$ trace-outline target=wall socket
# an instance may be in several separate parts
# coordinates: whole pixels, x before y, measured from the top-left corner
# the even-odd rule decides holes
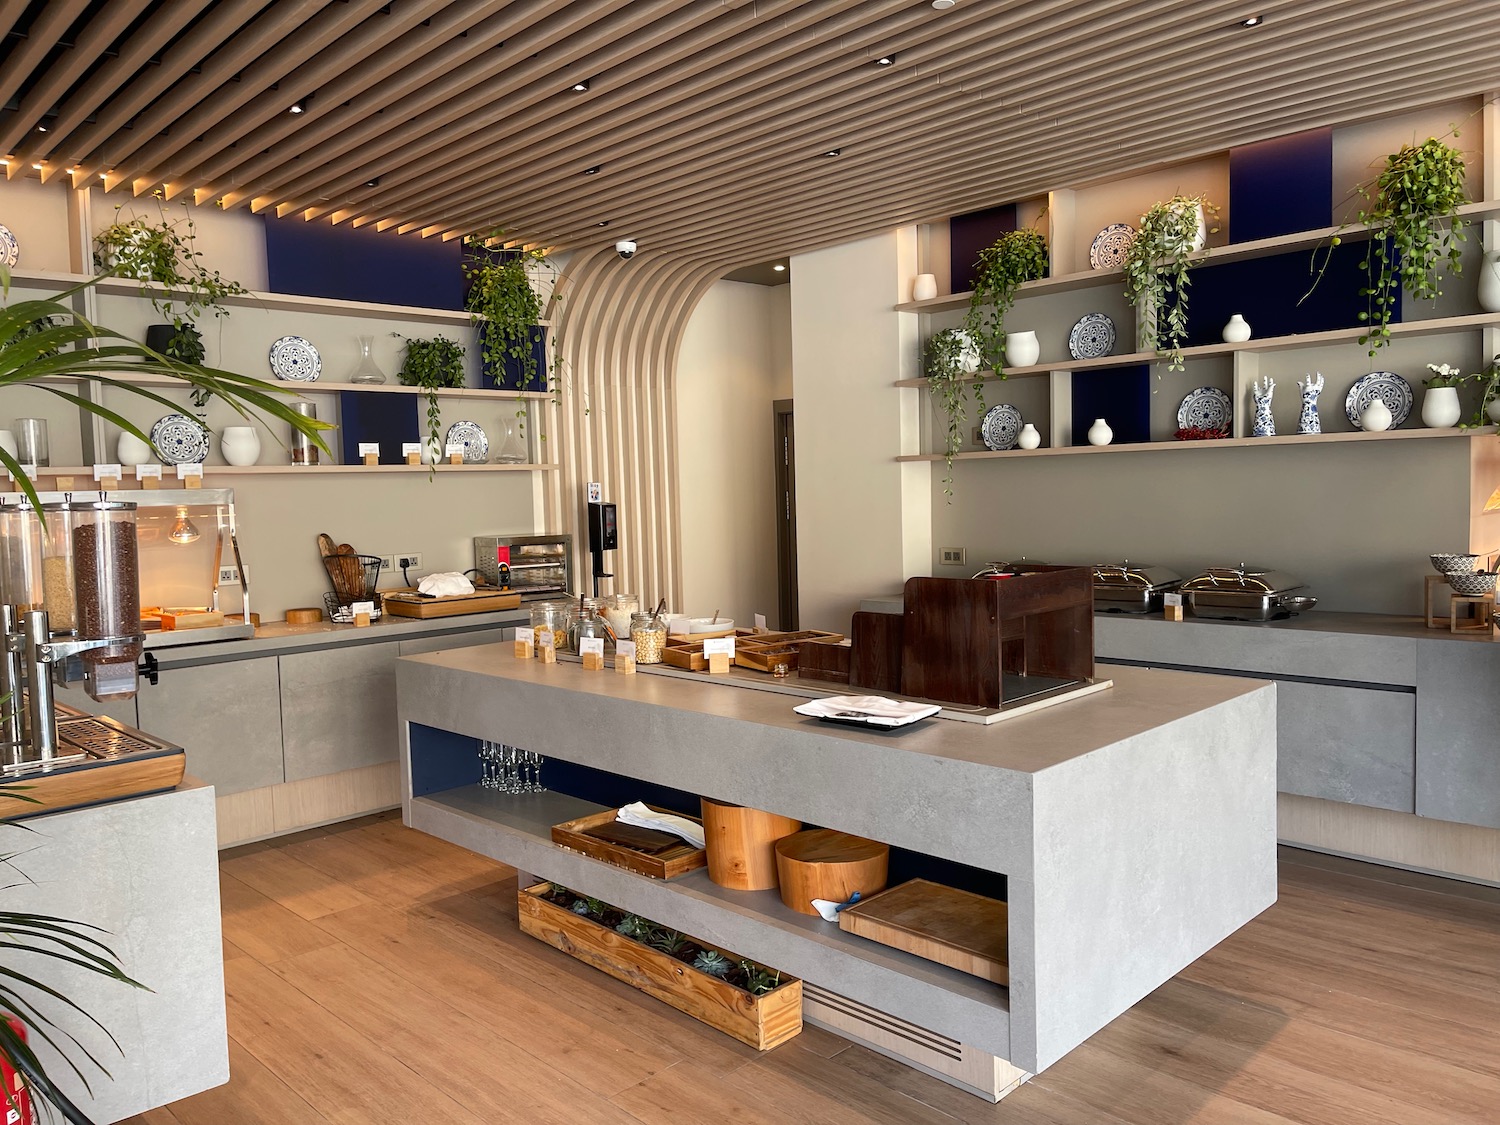
[[[218,578],[219,585],[222,585],[239,582],[240,574],[238,567],[231,565],[227,565],[219,567]]]
[[[966,565],[966,548],[960,547],[940,548],[940,565]]]
[[[399,552],[394,555],[394,568],[399,569],[404,567],[413,569],[420,568],[422,557],[419,552]]]

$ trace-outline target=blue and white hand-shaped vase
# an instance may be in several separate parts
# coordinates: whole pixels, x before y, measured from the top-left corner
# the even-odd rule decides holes
[[[1252,394],[1255,407],[1252,433],[1254,437],[1266,437],[1275,436],[1275,424],[1271,405],[1275,387],[1274,379],[1267,375],[1264,381],[1264,387],[1258,377],[1252,385]]]
[[[1317,405],[1318,396],[1324,388],[1325,381],[1320,372],[1297,381],[1302,399],[1302,405],[1298,428],[1298,434],[1321,434],[1321,428]]]

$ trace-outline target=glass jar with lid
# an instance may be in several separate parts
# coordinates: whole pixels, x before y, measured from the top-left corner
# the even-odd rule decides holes
[[[612,651],[614,647],[613,638],[609,632],[607,620],[600,615],[599,599],[583,598],[568,627],[568,651],[576,653],[581,651],[580,641],[587,639],[599,638],[605,641],[605,652]]]
[[[529,604],[530,625],[534,631],[535,642],[539,649],[546,643],[559,650],[566,644],[566,623],[569,607],[567,603],[555,601],[540,601]]]
[[[632,615],[630,629],[630,638],[636,647],[636,664],[657,664],[662,662],[662,651],[665,646],[667,634],[665,619],[659,615],[647,612],[638,612]]]
[[[616,639],[629,639],[632,616],[639,611],[639,599],[637,595],[629,593],[615,593],[602,598],[601,611]]]
[[[75,626],[75,607],[73,533],[77,521],[73,503],[52,503],[43,505],[46,526],[41,545],[41,570],[44,604],[49,616],[49,628],[55,633],[72,631]]]

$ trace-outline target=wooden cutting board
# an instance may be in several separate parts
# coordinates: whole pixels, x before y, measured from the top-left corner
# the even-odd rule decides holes
[[[1007,903],[921,879],[914,879],[882,892],[843,910],[838,916],[841,929],[1003,985],[1008,985]]]
[[[490,588],[482,588],[468,594],[433,597],[420,596],[413,588],[382,593],[384,611],[397,616],[415,618],[437,618],[510,609],[520,606],[521,595],[514,591],[503,592]]]

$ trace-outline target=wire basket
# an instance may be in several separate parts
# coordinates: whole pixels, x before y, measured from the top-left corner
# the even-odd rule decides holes
[[[336,554],[324,556],[323,561],[339,605],[346,606],[353,602],[373,599],[382,563],[378,556]]]
[[[338,593],[328,592],[323,595],[325,610],[329,619],[337,623],[352,623],[354,618],[350,603],[341,602]],[[378,619],[382,612],[382,597],[378,594],[373,594],[356,600],[373,602],[374,609],[371,615],[372,620]]]

